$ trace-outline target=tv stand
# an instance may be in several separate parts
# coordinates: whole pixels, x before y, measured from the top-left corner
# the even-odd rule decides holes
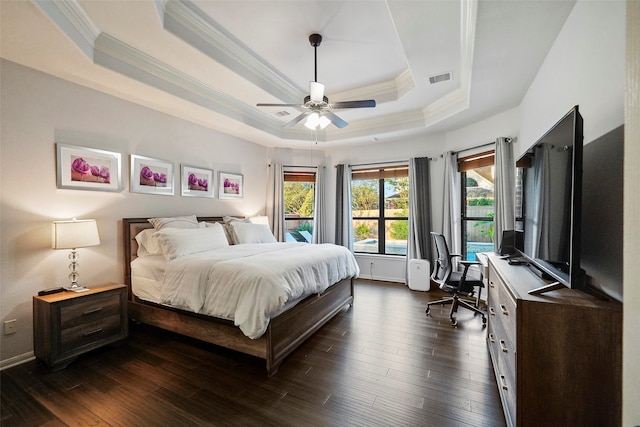
[[[528,293],[530,295],[540,295],[546,292],[564,288],[566,286],[559,282],[557,281],[552,283],[533,289],[529,290]]]
[[[546,426],[579,426],[584,427],[621,426],[622,398],[622,304],[616,301],[603,301],[586,292],[560,285],[553,293],[538,294],[530,291],[548,292],[558,283],[550,283],[536,275],[533,269],[510,265],[507,261],[495,255],[488,255],[488,310],[487,341],[507,426],[511,427]]]

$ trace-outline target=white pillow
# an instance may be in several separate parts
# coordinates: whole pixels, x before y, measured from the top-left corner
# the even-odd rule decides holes
[[[227,235],[230,244],[233,245],[240,243],[238,239],[232,226],[232,224],[240,222],[241,223],[247,223],[251,222],[248,219],[238,218],[230,216],[223,216],[223,220],[224,222],[223,226]]]
[[[232,245],[236,244],[235,241],[235,236],[232,227],[228,224],[222,223],[218,223],[202,222],[200,223],[206,227],[221,226],[222,226],[223,229],[229,245]]]
[[[138,245],[137,256],[158,255],[162,255],[162,250],[157,239],[153,235],[158,231],[153,228],[143,230],[135,236]]]
[[[277,242],[270,229],[267,224],[257,224],[235,221],[231,223],[231,225],[234,231],[237,244],[256,243],[272,243]]]
[[[167,228],[181,228],[183,229],[198,228],[199,226],[197,218],[195,215],[191,215],[187,216],[182,216],[162,218],[152,218],[148,220],[153,226],[157,231]]]
[[[157,232],[153,235],[159,242],[163,254],[167,260],[171,260],[180,257],[188,255],[230,246],[229,245],[222,226],[218,224],[205,228],[190,229],[168,228]]]

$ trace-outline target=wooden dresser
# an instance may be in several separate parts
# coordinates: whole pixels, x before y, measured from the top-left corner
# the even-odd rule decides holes
[[[565,288],[535,296],[527,294],[530,290],[546,284],[526,266],[514,266],[494,255],[489,255],[488,309],[489,313],[487,339],[507,424],[513,426],[617,426],[621,425],[622,371],[622,304],[615,301],[606,301],[585,292]]]
[[[64,292],[43,296],[33,296],[34,331],[34,350],[36,357],[54,371],[64,368],[81,354],[99,347],[124,340],[128,336],[127,301],[127,286],[120,284],[111,283],[95,287],[86,292]]]

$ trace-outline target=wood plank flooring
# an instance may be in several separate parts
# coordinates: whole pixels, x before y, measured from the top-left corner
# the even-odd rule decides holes
[[[36,360],[0,372],[1,402],[1,426],[202,426],[504,426],[505,422],[480,318],[460,308],[457,328],[449,325],[447,307],[434,306],[428,318],[424,312],[425,302],[443,297],[442,291],[418,292],[399,284],[359,280],[355,283],[355,306],[344,310],[285,360],[278,373],[271,378],[266,377],[264,361],[139,324],[131,325],[130,337],[125,345],[96,350],[81,357],[64,370],[50,373]]]

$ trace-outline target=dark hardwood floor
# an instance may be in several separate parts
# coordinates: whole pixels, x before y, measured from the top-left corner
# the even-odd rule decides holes
[[[196,425],[239,426],[501,426],[505,423],[480,318],[460,308],[457,328],[449,325],[447,308],[433,307],[430,318],[423,313],[425,303],[443,296],[442,291],[419,292],[410,290],[403,285],[360,280],[356,282],[355,306],[343,311],[287,358],[276,375],[268,379],[263,361],[140,324],[132,325],[127,343],[121,346],[100,349],[84,355],[64,370],[50,373],[39,362],[33,361],[1,371],[1,426],[87,426],[191,426]]]

